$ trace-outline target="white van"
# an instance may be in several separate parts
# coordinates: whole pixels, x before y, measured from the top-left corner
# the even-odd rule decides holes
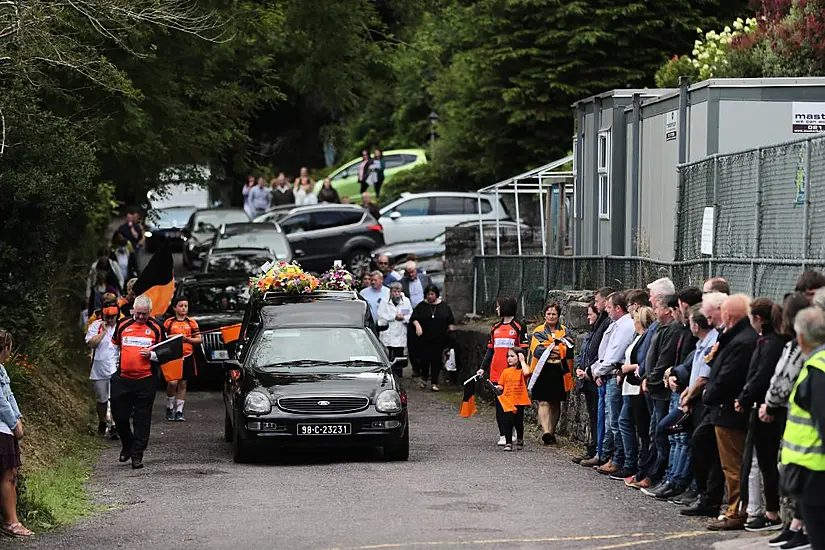
[[[403,193],[400,198],[381,209],[379,222],[383,228],[384,238],[387,245],[398,242],[428,240],[437,236],[447,228],[463,222],[479,220],[479,203],[481,210],[481,220],[511,219],[503,203],[495,200],[495,196],[470,192],[426,192],[424,193]]]
[[[183,207],[210,208],[212,205],[207,185],[211,177],[211,170],[205,166],[178,167],[172,167],[165,170],[159,177],[161,184],[157,190],[148,191],[147,196],[151,210],[158,210],[173,207]]]

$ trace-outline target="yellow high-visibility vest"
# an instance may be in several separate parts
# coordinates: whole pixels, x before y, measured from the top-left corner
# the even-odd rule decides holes
[[[790,409],[784,433],[781,455],[781,464],[795,464],[813,471],[825,472],[825,446],[814,423],[810,413],[795,403],[795,398],[798,388],[808,376],[811,369],[816,369],[825,372],[825,351],[820,351],[806,361],[790,396]]]

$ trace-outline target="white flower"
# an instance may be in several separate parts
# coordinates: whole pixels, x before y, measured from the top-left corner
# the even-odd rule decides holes
[[[730,26],[725,26],[724,31],[726,33],[730,33],[731,31],[731,30]]]

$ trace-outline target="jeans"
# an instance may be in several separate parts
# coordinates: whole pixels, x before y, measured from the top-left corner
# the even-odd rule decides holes
[[[115,374],[111,379],[111,402],[112,414],[121,440],[123,453],[135,458],[141,458],[148,444],[150,433],[152,412],[157,381],[154,375],[138,380],[124,378]]]
[[[660,482],[664,476],[669,455],[669,443],[665,434],[663,439],[659,434],[658,425],[668,412],[669,405],[669,401],[651,398],[648,393],[647,399],[650,410],[650,439],[651,443],[648,455],[644,463],[640,466],[640,470],[637,475],[637,479],[643,479],[648,476],[654,484]]]
[[[624,468],[625,458],[622,436],[619,426],[619,419],[623,403],[622,390],[621,386],[617,385],[615,376],[603,378],[603,387],[605,391],[605,431],[603,448],[607,449],[609,444],[612,451],[612,463],[619,468]]]
[[[692,480],[692,461],[689,441],[691,436],[687,430],[681,433],[666,435],[670,446],[670,452],[665,479],[676,485],[687,486]],[[664,434],[667,434],[667,428],[679,421],[683,414],[679,407],[679,395],[675,393],[671,396],[670,411],[659,424],[657,430]]]
[[[604,460],[611,459],[614,451],[613,445],[612,432],[608,435],[606,428],[605,418],[606,412],[605,402],[606,394],[606,386],[597,386],[598,399],[597,420],[597,434],[598,442],[597,456]]]
[[[619,417],[619,426],[621,434],[622,446],[624,453],[624,469],[635,472],[638,466],[639,452],[639,443],[634,415],[632,398],[637,396],[623,396],[622,408]]]

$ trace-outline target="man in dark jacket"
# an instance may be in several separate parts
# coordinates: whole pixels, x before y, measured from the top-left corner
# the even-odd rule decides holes
[[[588,378],[586,371],[598,360],[598,351],[604,334],[610,324],[610,320],[606,311],[607,297],[615,291],[607,286],[596,291],[594,299],[599,316],[593,329],[593,333],[589,342],[586,355],[582,363],[583,369],[577,369],[577,385],[585,397],[587,406],[590,426],[590,436],[585,456],[575,457],[573,461],[587,467],[597,466],[601,464],[600,459],[604,425],[604,411],[599,408],[599,393],[598,388],[592,378]]]
[[[718,449],[728,491],[728,508],[723,519],[714,520],[707,527],[712,530],[729,530],[744,529],[746,514],[740,510],[740,474],[743,458],[747,421],[746,415],[735,410],[735,403],[745,384],[751,357],[759,336],[751,325],[748,317],[749,301],[746,296],[736,295],[727,298],[723,303],[721,313],[726,330],[719,336],[717,353],[711,366],[711,370],[702,398],[703,404],[709,408],[710,421],[715,429]]]
[[[420,273],[415,262],[409,261],[405,266],[405,271],[403,276],[400,281],[404,293],[410,300],[413,308],[423,301],[425,297],[424,290],[431,284],[431,280],[426,274]],[[421,372],[422,352],[420,343],[413,324],[409,322],[407,330],[407,345],[410,362],[412,366],[413,376],[416,376]]]

